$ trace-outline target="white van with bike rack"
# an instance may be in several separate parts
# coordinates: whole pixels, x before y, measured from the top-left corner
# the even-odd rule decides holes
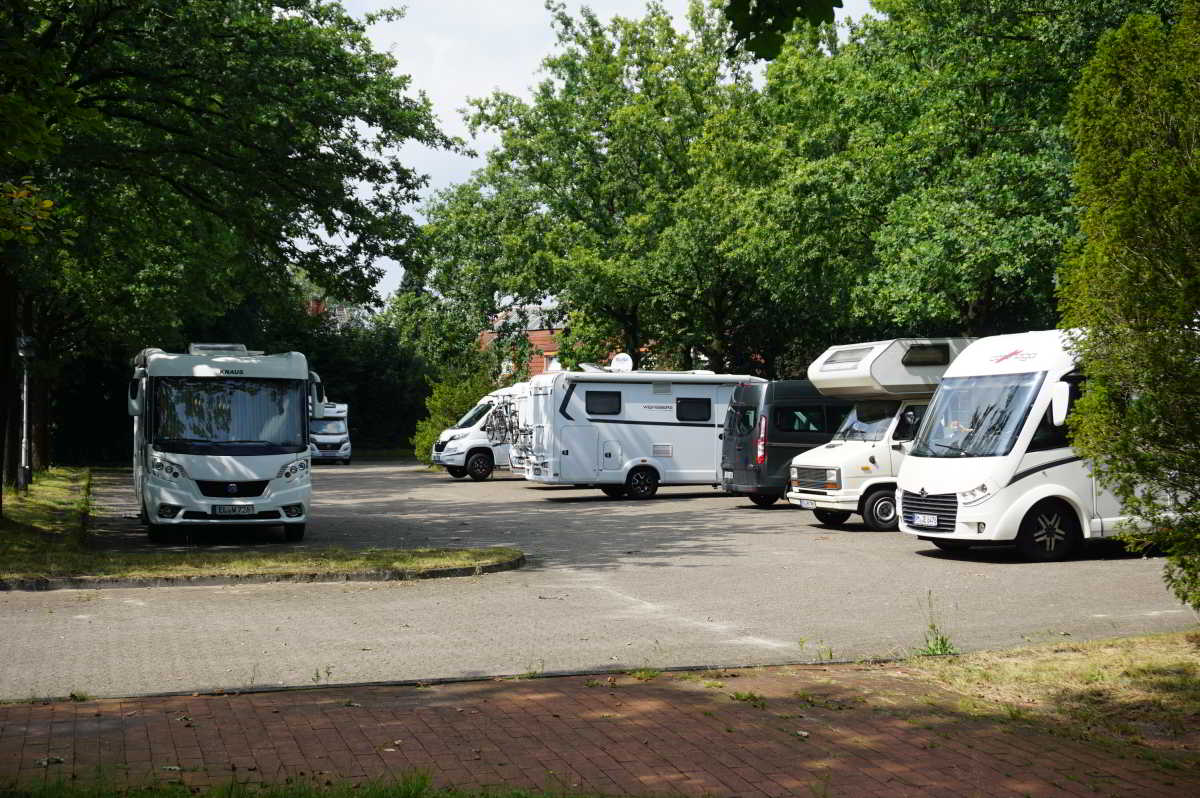
[[[1086,539],[1113,535],[1126,520],[1118,499],[1095,480],[1090,467],[1070,446],[1065,419],[1084,379],[1064,330],[1050,330],[982,338],[973,343],[950,366],[937,390],[898,477],[900,508],[900,530],[945,550],[961,550],[976,544],[1014,542],[1027,559],[1038,561],[1065,560],[1077,552]]]
[[[860,514],[868,528],[880,531],[897,529],[896,474],[929,400],[946,368],[972,340],[965,338],[902,338],[829,347],[808,369],[808,378],[821,394],[855,401],[853,409],[843,420],[832,441],[796,456],[791,462],[787,500],[794,505],[811,510],[820,522],[834,527],[843,524],[854,514]]]
[[[496,438],[496,423],[492,421],[492,415],[499,408],[504,409],[528,391],[528,383],[518,383],[486,394],[453,426],[442,431],[432,447],[431,458],[433,464],[444,466],[451,477],[458,479],[469,476],[472,480],[481,481],[490,477],[495,469],[511,467],[510,452],[511,442],[507,436]]]

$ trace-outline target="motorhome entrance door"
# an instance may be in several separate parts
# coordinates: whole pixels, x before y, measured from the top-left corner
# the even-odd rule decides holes
[[[559,439],[559,448],[560,478],[567,481],[582,482],[590,482],[596,478],[598,434],[594,426],[569,425],[561,428]]]

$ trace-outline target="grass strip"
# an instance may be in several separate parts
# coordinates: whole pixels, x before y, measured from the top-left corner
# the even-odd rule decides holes
[[[1200,748],[1200,630],[1083,642],[1064,642],[1003,651],[977,652],[953,658],[914,659],[907,667],[954,691],[989,704],[980,709],[990,714],[996,710],[1010,719],[1047,722],[1080,739],[1145,745],[1154,748],[1197,752]]]
[[[88,549],[83,531],[83,516],[87,510],[89,471],[81,468],[56,468],[37,474],[28,497],[5,493],[4,516],[0,521],[0,581],[84,577],[112,579],[223,577],[307,575],[322,574],[337,575],[366,572],[403,572],[414,575],[449,568],[481,568],[521,557],[521,551],[508,547],[451,549],[441,548],[351,550],[341,548],[223,551],[183,548],[152,552],[111,552]]]

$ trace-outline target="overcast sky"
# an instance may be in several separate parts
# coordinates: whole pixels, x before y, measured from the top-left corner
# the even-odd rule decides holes
[[[411,76],[413,90],[423,91],[430,99],[443,131],[469,140],[460,112],[469,97],[485,97],[497,89],[527,98],[541,76],[537,73],[541,60],[553,50],[554,36],[543,0],[409,0],[343,0],[347,8],[356,16],[382,8],[405,4],[408,11],[403,19],[374,26],[370,32],[376,48],[394,54],[402,72]],[[411,145],[403,151],[403,162],[430,177],[427,193],[464,181],[482,162],[482,155],[497,142],[491,135],[467,142],[481,157],[477,159]],[[613,16],[640,17],[646,6],[646,0],[567,0],[566,7],[573,13],[585,4],[604,20]],[[686,25],[687,0],[660,0],[681,27]],[[868,9],[868,0],[844,0],[839,17],[858,17]],[[397,287],[401,271],[393,265],[379,285],[379,293],[385,297]]]

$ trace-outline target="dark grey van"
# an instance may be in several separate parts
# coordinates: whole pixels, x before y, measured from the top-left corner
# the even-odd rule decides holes
[[[769,506],[785,495],[787,488],[790,462],[794,456],[828,442],[853,406],[851,402],[821,395],[808,380],[780,380],[766,383],[743,384],[736,387],[725,420],[722,454],[723,488],[728,494],[748,496],[758,506]]]

